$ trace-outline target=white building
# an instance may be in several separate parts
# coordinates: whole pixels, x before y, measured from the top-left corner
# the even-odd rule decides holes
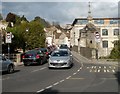
[[[114,43],[113,42],[117,40],[118,40],[118,36],[120,35],[120,30],[118,26],[118,25],[120,18],[92,18],[91,23],[95,25],[95,27],[99,28],[100,40],[98,44],[99,46],[98,45],[99,51],[99,57],[102,56],[108,56],[113,48],[114,47]],[[80,30],[84,28],[88,22],[88,19],[86,18],[77,18],[73,21],[72,26],[72,28],[70,32],[70,37],[71,45],[75,45],[78,46],[78,39],[80,35]],[[85,47],[87,46],[83,43],[85,42],[81,40],[80,45],[81,47]]]

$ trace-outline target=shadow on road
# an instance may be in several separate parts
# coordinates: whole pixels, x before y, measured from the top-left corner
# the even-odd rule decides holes
[[[120,71],[117,71],[115,74],[116,77],[119,84],[120,86]]]
[[[16,73],[20,71],[21,70],[14,70],[14,72],[12,73],[11,74]],[[10,73],[4,72],[2,72],[2,76],[3,75],[9,74]]]
[[[58,90],[54,90],[51,88],[49,89],[47,89],[42,92],[36,94],[60,94]]]

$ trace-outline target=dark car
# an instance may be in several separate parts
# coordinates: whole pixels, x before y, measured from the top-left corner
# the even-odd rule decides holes
[[[25,66],[33,64],[40,64],[38,65],[45,63],[46,61],[46,57],[42,51],[40,50],[39,50],[33,49],[35,50],[31,50],[27,52],[22,56],[23,62],[23,63]]]
[[[0,55],[0,61],[1,59],[0,63],[2,63],[0,65],[3,67],[0,67],[0,72],[2,72],[13,73],[15,69],[15,66],[13,62],[5,57],[6,56]]]
[[[70,48],[66,45],[68,44],[61,44],[59,48],[62,49],[68,49]]]
[[[40,49],[45,55],[48,60],[49,56],[50,53],[47,48],[40,48]]]

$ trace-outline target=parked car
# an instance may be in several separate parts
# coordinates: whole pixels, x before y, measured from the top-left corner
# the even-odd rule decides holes
[[[47,48],[40,48],[40,49],[45,55],[48,60],[49,56],[50,53]]]
[[[0,67],[0,72],[2,72],[13,73],[15,69],[15,66],[13,62],[5,57],[6,56],[0,55],[0,57],[1,63],[0,61],[1,64],[0,65],[3,67]]]
[[[25,66],[33,64],[41,64],[45,63],[47,59],[46,58],[46,57],[42,51],[41,50],[33,49],[35,50],[31,50],[27,52],[22,56],[23,62],[23,63]]]
[[[70,51],[66,49],[59,49],[57,50],[56,50],[50,55],[48,68],[68,68],[72,67],[73,63],[73,59],[72,55]]]

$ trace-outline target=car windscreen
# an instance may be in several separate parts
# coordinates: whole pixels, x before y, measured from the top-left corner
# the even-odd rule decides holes
[[[36,54],[38,52],[36,50],[32,50],[25,53],[26,54]]]
[[[45,48],[40,48],[41,51],[46,52],[47,52],[47,49]]]
[[[53,56],[68,56],[68,52],[66,51],[55,51],[50,55]]]

